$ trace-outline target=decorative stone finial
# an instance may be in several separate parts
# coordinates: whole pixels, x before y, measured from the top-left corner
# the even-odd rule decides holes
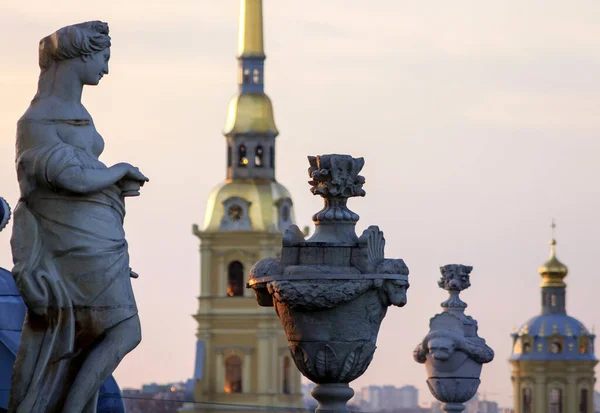
[[[377,226],[369,226],[358,239],[355,232],[355,224],[360,217],[345,206],[349,197],[366,195],[362,187],[365,181],[359,173],[365,162],[347,155],[324,155],[309,158],[312,193],[324,197],[325,207],[313,217],[316,227],[314,235],[308,240],[296,225],[290,226],[283,235],[281,259],[269,258],[261,260],[251,268],[248,287],[253,289],[260,306],[274,306],[284,328],[294,362],[303,375],[317,384],[312,394],[319,403],[318,412],[349,412],[345,404],[354,394],[348,383],[361,376],[369,366],[376,348],[376,341],[381,321],[391,305],[401,307],[407,303],[408,268],[402,259],[386,259],[384,255],[385,237]]]
[[[431,392],[436,399],[444,403],[443,408],[445,412],[461,412],[465,409],[464,403],[474,396],[480,383],[479,379],[483,363],[492,362],[494,355],[493,351],[477,333],[477,322],[471,317],[464,314],[464,310],[468,306],[459,297],[460,292],[470,286],[470,273],[473,267],[457,264],[440,266],[442,277],[438,282],[438,286],[448,291],[451,296],[441,304],[443,312],[433,317],[430,321],[430,332],[416,348],[413,355],[416,362],[425,364],[428,378],[427,382]]]
[[[470,277],[469,275],[473,268],[474,267],[457,264],[451,264],[440,267],[441,274],[442,274],[441,278],[438,282],[438,286],[443,289],[448,291],[450,295],[448,299],[441,304],[442,308],[459,309],[463,309],[467,307],[466,303],[462,301],[459,297],[460,292],[470,287]]]
[[[347,198],[366,195],[362,188],[365,180],[359,173],[364,165],[364,158],[354,158],[349,155],[334,155],[308,156],[310,165],[308,172],[311,179],[309,183],[313,194],[322,196],[324,200],[324,206],[322,210],[314,214],[312,218],[316,225],[316,231],[311,240],[325,242],[329,241],[346,242],[356,242],[357,237],[354,231],[355,224],[359,219],[358,215],[347,208]]]

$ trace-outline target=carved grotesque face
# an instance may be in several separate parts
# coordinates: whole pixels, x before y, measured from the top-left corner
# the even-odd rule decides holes
[[[407,282],[399,280],[388,280],[379,285],[383,287],[379,289],[378,294],[381,300],[381,302],[385,307],[392,305],[401,307],[405,305],[407,301],[407,290],[409,286]]]
[[[442,361],[448,360],[453,353],[455,348],[454,340],[448,337],[437,337],[431,339],[428,343],[428,347],[429,353],[431,353],[434,359]]]
[[[402,307],[407,303],[407,291],[408,285],[405,283],[395,281],[389,284],[388,293],[388,297],[391,305]]]
[[[83,56],[82,59],[84,63],[82,78],[83,83],[87,85],[98,85],[101,79],[104,75],[109,73],[108,63],[110,58],[110,48],[106,48],[106,49],[88,56]]]
[[[442,275],[441,279],[438,283],[439,286],[447,290],[462,291],[470,286],[470,277],[469,275],[472,269],[472,267],[460,265],[447,265],[441,268]]]

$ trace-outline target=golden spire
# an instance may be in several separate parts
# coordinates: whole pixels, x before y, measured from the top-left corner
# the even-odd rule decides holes
[[[552,221],[552,239],[550,243],[551,246],[550,259],[545,262],[543,266],[539,268],[538,272],[544,278],[540,286],[543,287],[567,287],[563,280],[566,276],[568,272],[568,268],[557,259],[556,254],[556,244],[555,233],[556,225],[554,219]]]
[[[262,0],[240,0],[239,36],[238,47],[238,57],[264,57],[263,32]]]
[[[227,136],[234,135],[242,135],[265,134],[269,136],[278,136],[278,131],[275,124],[272,102],[264,92],[264,63],[265,57],[263,43],[263,29],[262,0],[240,0],[240,7],[238,57],[239,70],[238,79],[239,91],[230,101],[226,123],[223,133]]]

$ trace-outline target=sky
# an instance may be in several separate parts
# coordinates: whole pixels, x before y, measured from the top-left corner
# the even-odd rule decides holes
[[[387,236],[386,257],[404,259],[411,272],[407,306],[390,309],[380,331],[377,351],[369,370],[352,384],[356,389],[369,384],[417,385],[422,400],[430,400],[424,367],[412,361],[412,350],[428,331],[428,319],[438,312],[447,294],[438,288],[439,266],[455,262],[473,266],[472,287],[461,295],[469,305],[467,312],[479,321],[479,333],[497,353],[494,361],[483,368],[480,392],[508,407],[512,403],[510,373],[511,330],[539,312],[539,266],[548,258],[551,220],[556,218],[557,255],[569,268],[567,310],[589,327],[600,324],[600,312],[596,311],[600,280],[597,276],[600,245],[600,193],[598,189],[600,141],[600,3],[593,0],[571,2],[544,0],[488,2],[474,1],[441,2],[331,0],[280,1],[264,0],[266,63],[266,91],[272,99],[280,135],[277,139],[277,179],[292,192],[297,222],[302,228],[322,203],[309,192],[306,155],[341,153],[365,158],[366,197],[349,201],[349,207],[361,216],[356,231],[377,224]],[[127,200],[126,228],[133,269],[141,275],[134,283],[143,332],[143,342],[124,360],[114,374],[122,387],[139,387],[142,383],[179,381],[193,376],[196,297],[199,291],[199,242],[191,233],[192,223],[202,224],[208,193],[225,178],[225,140],[221,134],[229,99],[236,91],[237,0],[106,0],[99,2],[29,0],[0,3],[0,194],[14,206],[19,198],[14,167],[14,139],[16,123],[37,90],[37,41],[63,26],[93,19],[108,21],[113,41],[110,71],[98,87],[85,88],[83,99],[107,145],[101,160],[108,164],[126,161],[138,166],[151,179],[138,198]],[[0,234],[0,266],[11,268],[10,227]]]

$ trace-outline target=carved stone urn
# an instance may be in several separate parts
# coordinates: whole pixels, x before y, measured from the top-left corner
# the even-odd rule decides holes
[[[430,329],[429,333],[414,351],[414,358],[417,362],[425,364],[428,379],[427,383],[431,392],[435,398],[444,404],[442,407],[445,412],[462,412],[465,408],[464,403],[470,400],[475,395],[480,383],[479,379],[483,364],[493,361],[494,352],[477,333],[477,321],[463,312],[468,305],[459,298],[460,292],[470,286],[470,273],[473,267],[461,265],[447,265],[440,268],[442,276],[437,285],[449,292],[449,298],[441,304],[443,312],[434,316],[430,321]]]
[[[311,393],[319,403],[318,412],[347,412],[346,402],[355,394],[347,384],[362,375],[369,365],[374,354],[379,327],[390,305],[405,306],[409,271],[402,259],[384,259],[385,238],[377,226],[371,226],[358,238],[354,228],[359,216],[347,208],[347,198],[366,195],[362,187],[365,181],[359,174],[365,160],[345,155],[322,155],[309,158],[310,165],[309,172],[312,193],[324,198],[324,208],[313,216],[316,228],[313,236],[307,239],[296,225],[285,231],[280,258],[269,258],[259,261],[251,270],[248,288],[253,288],[260,306],[273,306],[282,323],[295,364],[304,376],[317,384]]]

